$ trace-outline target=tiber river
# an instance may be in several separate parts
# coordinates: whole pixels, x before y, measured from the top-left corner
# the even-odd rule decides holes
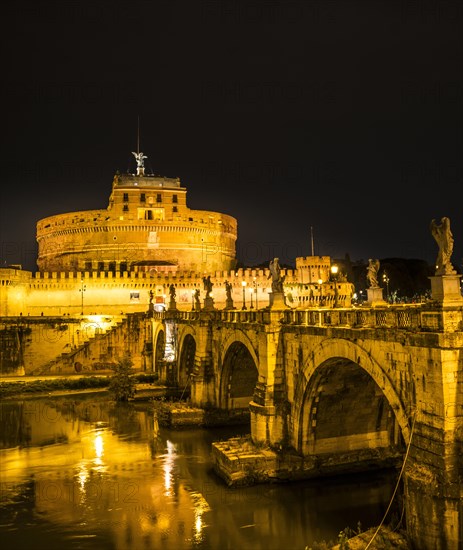
[[[0,537],[2,548],[24,550],[54,549],[141,550],[153,549],[282,550],[303,550],[315,541],[336,540],[339,532],[347,526],[355,529],[359,521],[364,529],[379,524],[389,502],[397,476],[395,472],[280,484],[269,484],[231,490],[214,474],[210,457],[210,442],[249,431],[249,427],[174,431],[159,427],[150,402],[118,405],[105,397],[88,394],[50,399],[7,400],[0,403],[0,470],[1,491],[0,510]]]

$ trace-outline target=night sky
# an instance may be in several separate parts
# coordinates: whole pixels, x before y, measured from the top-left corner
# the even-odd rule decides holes
[[[169,177],[180,177],[188,192],[188,207],[228,213],[238,219],[237,258],[248,267],[278,256],[282,263],[294,263],[294,257],[311,254],[311,226],[313,230],[315,254],[355,260],[394,257],[423,259],[433,264],[438,250],[429,229],[430,220],[449,216],[455,241],[453,263],[461,270],[463,252],[463,5],[461,1],[402,0],[201,1],[149,0],[120,3],[48,2],[11,2],[3,9],[2,44],[2,123],[0,231],[0,265],[18,263],[35,272],[36,249],[35,232],[37,220],[52,214],[107,207],[114,172],[136,171],[137,124],[140,119],[140,148],[147,156],[146,171]]]

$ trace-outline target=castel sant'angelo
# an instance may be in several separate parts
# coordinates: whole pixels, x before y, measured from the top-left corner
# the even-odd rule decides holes
[[[137,167],[135,173],[115,174],[107,208],[54,215],[37,221],[38,260],[38,272],[33,273],[14,266],[0,269],[0,316],[27,316],[121,314],[147,310],[151,303],[160,307],[167,306],[173,295],[178,309],[198,309],[198,299],[203,300],[209,291],[216,307],[224,307],[226,303],[226,287],[230,288],[234,307],[267,306],[271,283],[268,269],[236,269],[237,220],[232,216],[217,212],[190,209],[187,205],[187,191],[178,178],[169,178],[145,173],[144,160],[148,157],[141,152],[133,152]],[[285,270],[285,291],[289,297],[289,306],[296,307],[309,297],[319,304],[323,295],[327,299],[335,293],[327,286],[330,278],[330,258],[326,256],[311,256],[307,258],[296,258],[296,270]],[[350,300],[350,284],[340,284],[338,298]],[[214,288],[204,284],[207,277]]]

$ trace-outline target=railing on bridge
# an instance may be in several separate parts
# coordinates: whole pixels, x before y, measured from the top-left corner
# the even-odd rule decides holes
[[[374,308],[330,309],[308,310],[300,310],[284,311],[284,323],[309,326],[331,326],[356,328],[365,327],[380,327],[414,329],[422,329],[424,328],[419,307],[415,307],[378,309]]]
[[[406,305],[392,305],[382,308],[374,308],[364,307],[331,309],[333,308],[307,309],[268,310],[268,308],[256,310],[223,310],[201,311],[170,311],[156,314],[156,319],[172,316],[187,321],[193,321],[208,318],[224,323],[248,323],[269,324],[272,320],[271,316],[275,314],[279,316],[279,322],[286,325],[313,326],[325,326],[355,328],[391,328],[415,331],[429,331],[438,332],[443,330],[443,311],[434,308],[428,304],[408,304]]]

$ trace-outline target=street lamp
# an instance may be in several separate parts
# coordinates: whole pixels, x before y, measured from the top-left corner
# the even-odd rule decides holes
[[[248,309],[246,308],[245,295],[245,290],[247,283],[247,282],[243,280],[242,282],[243,298],[243,304],[242,309],[244,310]]]
[[[334,263],[331,267],[331,272],[334,284],[334,297],[335,295],[334,307],[337,308],[338,306],[338,291],[337,284],[338,266]]]
[[[386,271],[383,274],[383,280],[386,284],[386,294],[387,300],[389,303],[389,278]]]
[[[86,290],[86,285],[84,285],[84,279],[81,279],[81,287],[79,290],[81,293],[81,315],[85,314],[84,313],[84,293]]]
[[[253,281],[255,296],[255,309],[258,310],[258,290],[256,276],[255,278],[254,276]]]
[[[253,309],[254,305],[253,307],[253,296],[254,290],[252,287],[250,290],[250,309]]]

